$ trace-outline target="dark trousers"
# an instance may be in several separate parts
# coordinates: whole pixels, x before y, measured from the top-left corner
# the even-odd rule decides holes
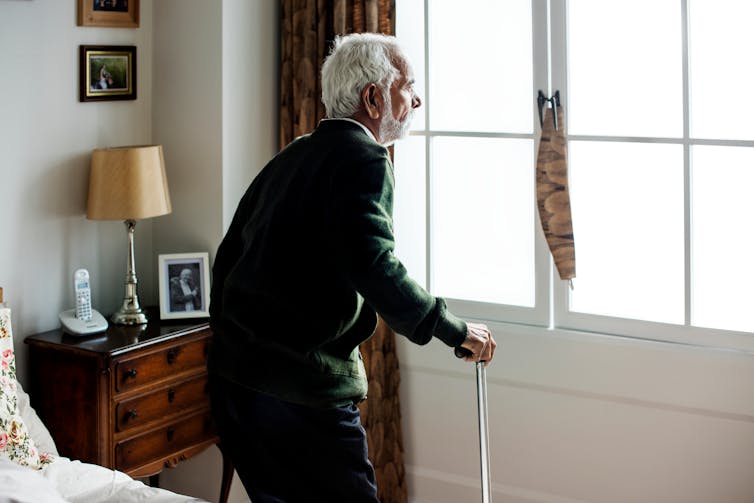
[[[366,435],[360,421],[359,409],[355,405],[326,409],[316,409],[281,401],[269,395],[253,391],[213,375],[210,380],[210,391],[213,412],[223,451],[230,457],[252,503],[295,503],[299,502],[356,503],[378,503],[374,470],[367,456]]]

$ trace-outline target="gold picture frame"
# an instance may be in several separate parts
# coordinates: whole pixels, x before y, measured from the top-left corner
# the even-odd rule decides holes
[[[81,45],[79,49],[79,65],[80,69],[79,84],[79,100],[83,102],[123,100],[135,100],[137,96],[136,89],[136,70],[136,46],[97,46]]]
[[[77,19],[78,26],[89,26],[122,28],[139,28],[139,0],[77,0],[78,4]]]

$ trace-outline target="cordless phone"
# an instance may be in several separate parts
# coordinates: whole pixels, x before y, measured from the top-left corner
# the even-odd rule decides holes
[[[91,297],[91,293],[89,281],[89,272],[85,269],[77,269],[74,274],[74,286],[76,306],[75,309],[75,315],[77,319],[84,321],[90,321],[92,318]]]
[[[107,329],[108,323],[102,315],[91,307],[91,293],[89,272],[85,269],[81,268],[74,271],[73,284],[74,288],[75,308],[60,313],[59,317],[64,331],[72,335],[85,335],[103,332]]]

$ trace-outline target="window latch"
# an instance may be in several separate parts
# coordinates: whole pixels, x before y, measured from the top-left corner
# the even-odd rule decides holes
[[[558,125],[558,121],[556,108],[560,106],[560,101],[559,90],[556,90],[555,94],[551,98],[546,98],[542,90],[539,90],[537,98],[540,126],[543,127],[544,123],[543,110],[544,112],[545,103],[549,103],[551,108],[553,109],[553,121],[554,129],[557,130],[559,129]]]

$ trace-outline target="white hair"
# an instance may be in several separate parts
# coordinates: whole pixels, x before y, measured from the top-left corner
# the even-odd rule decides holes
[[[402,51],[395,37],[372,33],[362,33],[336,37],[332,48],[322,67],[322,99],[328,118],[349,118],[357,112],[361,99],[361,91],[370,83],[376,84],[384,93],[388,92],[394,80],[400,74],[395,62],[402,57]]]

